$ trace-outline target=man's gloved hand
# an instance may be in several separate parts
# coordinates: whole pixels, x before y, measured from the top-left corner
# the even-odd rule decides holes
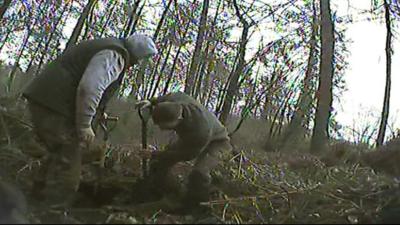
[[[142,100],[136,103],[135,104],[135,109],[139,109],[137,108],[141,109],[146,108],[151,106],[151,102],[148,100]]]
[[[108,118],[109,117],[107,113],[103,112],[102,117],[101,115],[101,120],[104,121],[106,121]]]
[[[87,142],[85,143],[89,144],[93,142],[95,138],[95,134],[91,126],[87,127],[82,127],[78,129],[78,136],[80,140],[80,141]]]

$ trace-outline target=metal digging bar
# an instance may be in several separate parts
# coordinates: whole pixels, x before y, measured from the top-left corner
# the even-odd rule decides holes
[[[142,148],[143,152],[146,152],[148,147],[147,140],[147,127],[148,121],[150,117],[150,112],[148,107],[142,108],[139,107],[138,109],[138,113],[140,118],[142,122],[141,130],[141,134]],[[144,178],[148,177],[148,159],[146,158],[142,158],[142,178]]]
[[[97,161],[98,165],[96,165],[97,169],[97,183],[96,181],[94,192],[97,193],[99,186],[100,185],[103,178],[103,170],[105,166],[105,159],[109,149],[109,142],[110,132],[115,128],[119,118],[115,116],[109,116],[105,113],[104,112],[98,124],[101,128],[103,131],[103,146],[101,146],[100,158],[98,162]],[[116,122],[111,126],[110,126],[109,122]]]

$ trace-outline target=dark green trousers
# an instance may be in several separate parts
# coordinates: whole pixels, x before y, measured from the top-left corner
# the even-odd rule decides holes
[[[66,200],[78,190],[81,172],[81,155],[74,121],[45,107],[32,102],[28,103],[35,132],[40,140],[46,147],[48,152],[41,164],[37,174],[34,178],[34,184],[33,188],[34,194],[45,194],[47,198],[60,202]]]
[[[195,161],[194,166],[191,171],[188,178],[187,190],[183,198],[184,204],[187,205],[195,206],[204,201],[208,201],[211,184],[212,179],[210,173],[217,166],[221,159],[221,155],[225,152],[231,151],[232,147],[228,140],[224,140],[220,141],[213,141],[194,159]],[[179,162],[186,161],[189,159],[177,157],[166,159],[162,156],[163,152],[161,152],[158,158],[165,160],[156,160],[150,164],[150,180],[154,183],[154,187],[160,192],[166,191],[167,176],[173,166]],[[167,154],[168,150],[163,153]],[[181,151],[185,151],[185,149],[181,149]]]

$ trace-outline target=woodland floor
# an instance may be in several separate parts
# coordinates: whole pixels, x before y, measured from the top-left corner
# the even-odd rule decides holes
[[[101,171],[102,177],[97,176],[98,166],[85,164],[82,179],[82,184],[79,192],[82,196],[78,205],[67,211],[51,209],[28,197],[29,212],[28,217],[32,223],[122,223],[126,224],[145,223],[151,224],[158,223],[306,223],[369,223],[398,222],[400,217],[399,189],[397,180],[392,177],[375,172],[371,168],[352,163],[342,163],[329,167],[316,157],[307,154],[258,152],[248,149],[235,155],[226,156],[219,167],[213,173],[214,190],[212,199],[202,204],[209,210],[199,213],[182,215],[165,212],[158,203],[134,204],[136,198],[147,198],[135,190],[135,184],[141,176],[141,161],[137,149],[130,144],[121,143],[110,147],[106,160],[106,167]],[[1,99],[0,121],[2,125],[0,135],[0,171],[1,179],[11,182],[21,189],[27,196],[32,182],[32,175],[38,167],[40,157],[44,151],[43,147],[35,141],[23,103],[10,99]],[[175,168],[171,177],[178,190],[182,186],[182,182],[189,171],[190,163],[182,163]]]

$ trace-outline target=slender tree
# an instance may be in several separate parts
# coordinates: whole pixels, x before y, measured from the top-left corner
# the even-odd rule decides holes
[[[197,98],[200,94],[200,100],[204,105],[206,96],[210,92],[208,91],[210,84],[210,75],[213,69],[214,69],[215,61],[214,57],[215,53],[215,46],[219,44],[219,40],[215,36],[217,24],[218,15],[220,14],[220,8],[223,1],[219,0],[217,4],[217,8],[216,8],[214,17],[210,27],[211,31],[207,33],[206,47],[204,53],[204,60],[200,74],[197,80],[197,84],[194,93],[194,97]],[[203,83],[204,88],[201,88]]]
[[[180,44],[174,58],[173,62],[172,67],[169,73],[163,90],[163,94],[167,94],[170,85],[172,81],[173,77],[177,62],[178,62],[179,58],[180,55],[183,47],[184,47],[183,43],[180,43]],[[183,39],[185,38],[188,31],[189,25],[189,23],[188,23],[184,30]],[[180,41],[183,42],[183,41],[184,40]]]
[[[163,77],[164,77],[163,75],[168,63],[168,60],[173,46],[174,45],[170,44],[165,57],[164,62],[160,70],[161,71],[157,73],[159,74],[157,80],[158,81],[156,81],[151,93],[151,94],[147,97],[150,98],[154,97],[160,84]]]
[[[102,38],[111,20],[111,18],[114,14],[117,4],[117,1],[113,1],[109,4],[112,4],[111,9],[110,9],[106,19],[105,20],[104,24],[103,22],[103,18],[105,17],[102,17],[101,23],[103,23],[103,24],[100,30],[100,34],[97,36],[100,38]]]
[[[95,17],[94,13],[95,11],[93,6],[90,10],[88,18],[86,19],[84,24],[85,27],[84,32],[82,36],[83,41],[84,40],[88,39],[88,37],[90,30],[93,30],[93,26],[95,25]]]
[[[68,9],[68,5],[69,4],[65,5],[61,12],[61,14],[57,19],[49,35],[48,36],[47,41],[44,47],[41,55],[39,61],[38,66],[36,70],[35,75],[37,75],[40,71],[40,70],[43,65],[45,61],[45,56],[48,55],[49,55],[48,52],[50,45],[54,38],[54,36],[59,25],[63,18],[64,14],[72,9],[72,3]]]
[[[228,88],[230,84],[229,82],[224,82],[226,83],[221,84],[221,88],[219,90],[217,97],[216,109],[215,110],[216,114],[222,113],[221,112],[223,108],[225,97],[227,93]],[[238,61],[239,55],[240,54],[236,54],[233,65],[228,77],[227,81],[230,81],[233,75]]]
[[[142,14],[144,8],[146,4],[146,1],[144,1],[142,5],[139,9],[137,13],[136,14],[135,20],[131,29],[129,33],[129,35],[131,35],[136,32],[138,24],[140,20],[140,18]]]
[[[233,100],[237,93],[239,87],[238,84],[239,78],[243,71],[245,64],[245,57],[248,40],[249,30],[254,23],[249,23],[244,17],[244,13],[242,14],[239,9],[237,2],[237,0],[234,0],[233,3],[235,10],[237,16],[239,20],[243,27],[238,53],[238,62],[235,70],[230,80],[229,79],[229,84],[220,117],[221,122],[224,124],[226,123],[233,104]]]
[[[185,88],[184,92],[190,95],[191,95],[195,94],[193,92],[195,84],[196,70],[197,72],[198,68],[201,56],[202,56],[201,52],[204,39],[206,32],[206,28],[208,12],[209,4],[209,0],[204,0],[203,2],[203,6],[199,25],[197,38],[194,52],[192,58],[189,71],[186,77],[185,86]]]
[[[172,3],[175,0],[169,0],[168,3],[165,8],[158,23],[157,27],[153,36],[153,39],[156,40],[157,40],[159,33],[163,25],[166,18],[167,14],[170,9],[170,7]]]
[[[6,34],[4,37],[5,38],[0,38],[1,42],[0,40],[0,53],[1,53],[6,43],[8,42],[14,31],[13,28],[17,23],[17,20],[12,20],[7,29]]]
[[[187,21],[180,36],[178,43],[179,46],[174,58],[173,63],[164,86],[163,93],[164,94],[166,94],[168,91],[173,80],[174,72],[180,56],[182,52],[182,50],[185,46],[186,39],[188,34],[191,23],[188,21]],[[176,1],[175,2],[174,0],[177,13],[179,9],[177,8],[179,7]],[[193,4],[196,0],[195,0],[191,3]]]
[[[311,90],[312,80],[314,76],[314,68],[316,61],[316,50],[317,40],[316,40],[318,28],[317,15],[317,11],[315,5],[315,1],[313,1],[313,18],[311,24],[311,30],[312,28],[309,44],[309,55],[301,92],[299,98],[296,110],[287,128],[281,143],[280,149],[284,151],[293,149],[298,143],[302,141],[306,132],[302,125],[308,123],[307,119],[307,115],[310,111],[312,100]]]
[[[80,35],[85,22],[88,17],[91,10],[97,2],[99,0],[89,0],[89,1],[85,7],[84,8],[80,17],[79,18],[75,27],[66,45],[66,49],[73,45],[77,42]]]
[[[321,37],[321,43],[319,83],[317,94],[317,106],[311,143],[311,152],[318,153],[326,150],[329,137],[329,123],[331,115],[333,94],[332,91],[332,82],[334,70],[333,62],[335,41],[334,36],[334,23],[332,20],[330,5],[330,0],[320,0],[321,21],[320,25],[321,31],[320,33]]]
[[[387,31],[386,40],[386,45],[385,49],[386,53],[386,83],[384,96],[383,107],[381,115],[381,120],[378,135],[377,142],[377,146],[381,146],[384,142],[387,124],[389,113],[390,100],[391,80],[391,75],[392,47],[391,49],[392,39],[391,21],[390,14],[390,4],[388,0],[384,0],[385,16],[386,27]]]
[[[15,75],[20,66],[20,61],[26,48],[27,48],[29,39],[31,36],[33,32],[33,30],[36,25],[40,20],[41,19],[37,18],[32,21],[28,20],[27,21],[26,27],[26,32],[24,37],[22,41],[22,44],[18,50],[13,68],[9,75],[9,77],[7,87],[7,92],[10,93],[11,91],[13,80],[14,82]],[[39,16],[44,14],[47,10],[48,9],[48,5],[43,7],[39,10]],[[28,14],[28,18],[32,17],[33,13],[31,9]]]
[[[139,5],[141,1],[142,0],[136,0],[130,12],[129,13],[129,18],[122,31],[120,36],[124,38],[128,37],[131,32],[134,28],[133,23],[134,25],[135,21],[139,15],[138,14]]]
[[[132,91],[130,96],[135,98],[136,97],[135,94],[139,89],[144,80],[144,74],[148,65],[148,61],[143,61],[145,62],[142,62],[136,76],[136,84],[132,86]],[[158,36],[163,25],[170,7],[174,0],[169,0],[169,1],[163,12],[161,17],[159,21],[153,36],[153,40],[157,41]]]
[[[0,21],[1,21],[5,13],[10,6],[11,2],[11,0],[4,0],[3,3],[0,8]]]

